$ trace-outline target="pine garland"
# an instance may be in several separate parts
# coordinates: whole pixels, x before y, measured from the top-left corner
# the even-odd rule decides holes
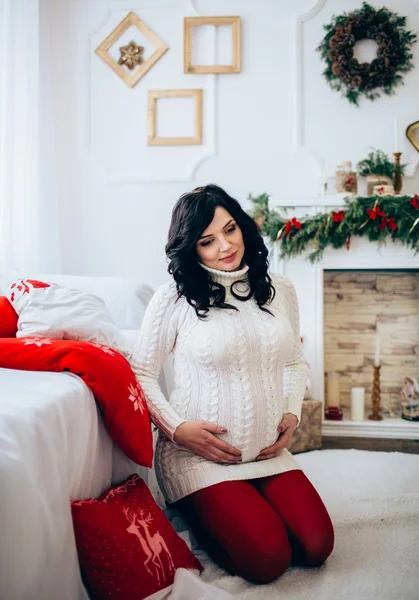
[[[417,40],[417,34],[406,29],[406,17],[400,16],[385,7],[376,8],[364,1],[362,7],[351,12],[332,17],[331,22],[324,25],[326,34],[317,49],[326,65],[323,75],[332,89],[339,91],[353,104],[358,105],[359,97],[363,95],[370,100],[374,100],[380,96],[379,89],[389,95],[393,94],[396,87],[404,82],[402,75],[413,68],[411,47]],[[354,56],[354,47],[358,41],[364,39],[373,39],[378,45],[377,57],[370,62],[360,63]]]
[[[404,245],[411,248],[415,254],[419,252],[419,195],[411,196],[396,196],[344,198],[345,205],[342,210],[319,213],[313,216],[307,215],[299,220],[295,216],[289,219],[285,216],[292,207],[273,210],[269,209],[269,195],[265,193],[255,197],[250,194],[248,199],[254,204],[250,214],[258,226],[262,235],[268,237],[272,242],[280,244],[280,258],[290,258],[300,255],[308,248],[313,248],[307,258],[313,263],[320,260],[327,247],[350,249],[351,238],[355,236],[364,237],[383,246],[390,239],[394,241],[398,240]]]

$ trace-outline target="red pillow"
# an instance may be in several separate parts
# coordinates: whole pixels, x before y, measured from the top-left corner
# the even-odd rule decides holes
[[[18,316],[9,300],[4,296],[0,296],[0,338],[8,338],[15,337],[18,329]]]
[[[132,475],[122,485],[112,487],[99,498],[72,502],[71,506],[78,556],[84,580],[92,600],[99,600],[110,597],[116,600],[141,600],[173,583],[176,568],[182,568],[202,570],[202,566],[183,540],[178,536],[163,512],[157,505],[143,480],[137,475]]]
[[[53,340],[46,338],[27,337],[29,338],[0,339],[0,367],[19,370],[62,372],[68,371],[79,376],[91,390],[102,412],[105,424],[112,438],[127,456],[142,466],[152,467],[153,443],[151,426],[145,397],[127,360],[117,352],[104,345],[68,340]]]

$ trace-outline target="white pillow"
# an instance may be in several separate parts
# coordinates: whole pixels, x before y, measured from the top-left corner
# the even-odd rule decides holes
[[[111,347],[127,357],[131,355],[130,345],[111,317],[103,300],[92,294],[79,290],[70,289],[53,283],[19,279],[11,284],[7,291],[7,296],[19,316],[17,338],[26,336],[59,339],[69,339],[102,344]]]
[[[42,281],[53,282],[66,288],[79,289],[95,295],[103,299],[111,316],[119,327],[125,329],[140,329],[146,307],[154,292],[152,288],[142,281],[131,278],[112,276],[86,276],[10,271],[0,274],[0,286],[5,292],[10,283],[18,279],[33,279]]]

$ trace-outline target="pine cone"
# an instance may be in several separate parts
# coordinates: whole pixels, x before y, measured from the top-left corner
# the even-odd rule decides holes
[[[360,64],[360,69],[365,72],[368,72],[370,69],[370,63],[368,62],[364,62]]]
[[[351,79],[351,83],[354,87],[358,87],[362,84],[363,80],[361,76],[357,75],[356,75]]]
[[[375,38],[375,41],[380,45],[388,44],[389,40],[390,42],[390,37],[384,32],[379,32]]]
[[[360,69],[360,64],[357,58],[351,58],[348,63],[348,67],[351,71],[352,72],[358,72]]]
[[[348,47],[352,47],[355,45],[356,41],[355,37],[351,34],[345,34],[342,38],[341,43],[340,41],[339,45],[342,49],[342,50],[347,48]]]
[[[366,37],[370,39],[374,39],[377,37],[378,31],[377,27],[374,24],[373,26],[369,26],[366,30]]]
[[[383,86],[386,84],[387,78],[386,74],[380,73],[379,75],[378,73],[375,79],[376,86]]]
[[[332,73],[337,76],[340,76],[342,72],[342,68],[340,64],[336,62],[335,61],[332,65]]]
[[[372,61],[370,66],[372,71],[380,73],[383,72],[386,68],[385,61],[387,60],[388,62],[388,58],[384,58],[380,57],[376,58]]]

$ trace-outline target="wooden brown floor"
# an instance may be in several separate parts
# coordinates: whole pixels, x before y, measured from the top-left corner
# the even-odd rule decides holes
[[[322,442],[323,449],[354,449],[375,451],[394,452],[400,452],[412,454],[419,454],[419,440],[406,440],[374,438],[337,437],[323,437]]]

